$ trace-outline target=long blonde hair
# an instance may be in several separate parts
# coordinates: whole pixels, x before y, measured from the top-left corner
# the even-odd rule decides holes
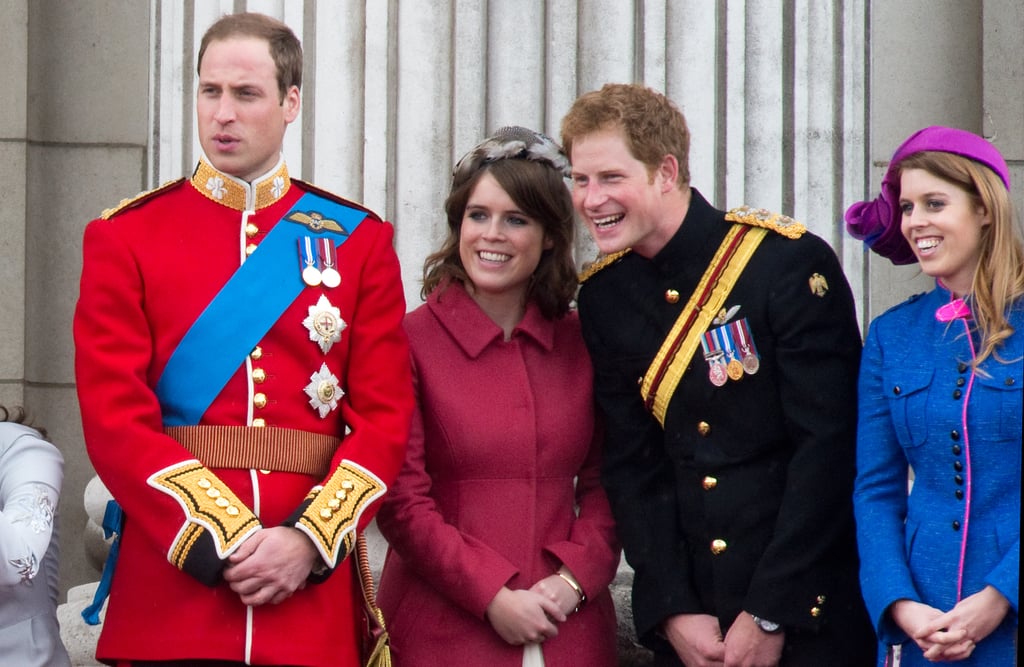
[[[1024,243],[1007,187],[996,173],[980,163],[956,154],[937,151],[926,151],[910,155],[899,163],[900,170],[921,169],[964,190],[976,205],[982,207],[990,219],[990,224],[981,228],[979,261],[973,278],[970,298],[972,312],[981,336],[981,347],[974,360],[975,368],[991,355],[1003,364],[1015,361],[1001,359],[997,351],[1014,330],[1007,320],[1008,311],[1015,306],[1024,308],[1024,304],[1018,304],[1024,294]]]

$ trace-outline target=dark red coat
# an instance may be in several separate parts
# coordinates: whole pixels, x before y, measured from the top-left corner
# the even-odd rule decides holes
[[[284,165],[255,187],[255,212],[245,216],[245,186],[202,163],[192,181],[181,181],[89,224],[85,233],[81,291],[75,317],[76,372],[87,450],[98,474],[124,509],[126,519],[118,564],[97,655],[101,660],[203,658],[313,666],[356,665],[355,644],[359,591],[354,585],[344,539],[334,561],[329,543],[318,545],[338,569],[323,584],[311,584],[281,604],[247,608],[223,581],[209,588],[195,577],[219,579],[218,569],[236,544],[218,543],[216,553],[182,541],[196,523],[179,498],[153,481],[155,472],[178,469],[194,456],[163,432],[162,408],[153,390],[169,357],[190,326],[243,261],[247,244],[258,244],[309,187],[288,179]],[[391,227],[371,214],[337,251],[342,283],[336,288],[305,288],[273,325],[202,416],[200,424],[285,427],[344,437],[330,464],[333,472],[339,464],[374,474],[387,486],[397,475],[404,453],[413,401],[406,339],[400,325],[405,309]],[[207,471],[229,490],[259,524],[269,527],[294,522],[309,504],[305,497],[332,480],[304,474],[221,468]],[[302,322],[324,294],[347,324],[339,340],[325,354]],[[323,363],[336,375],[346,396],[322,418],[303,389]],[[365,505],[344,528],[368,523],[376,505]],[[168,561],[184,554],[182,570]],[[298,252],[289,259],[299,276]]]
[[[378,524],[391,546],[382,577],[379,601],[391,632],[396,667],[467,665],[521,667],[524,648],[505,643],[485,618],[486,607],[501,588],[527,589],[565,564],[591,600],[559,627],[559,635],[542,644],[547,664],[610,667],[616,665],[616,615],[607,587],[616,573],[620,555],[607,498],[599,483],[600,439],[595,437],[591,368],[575,314],[550,322],[531,304],[509,341],[457,283],[406,317],[419,402],[414,418],[406,465],[378,514]]]

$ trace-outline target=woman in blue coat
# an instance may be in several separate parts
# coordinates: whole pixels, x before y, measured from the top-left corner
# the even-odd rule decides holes
[[[918,262],[922,272],[937,279],[934,290],[911,298],[873,320],[866,339],[859,384],[858,469],[854,495],[864,597],[881,642],[879,664],[913,666],[939,660],[990,666],[1015,664],[1018,602],[1022,409],[1024,354],[1024,252],[1009,197],[1009,177],[1005,160],[989,142],[967,131],[930,126],[909,137],[893,156],[878,199],[853,205],[845,214],[849,231],[896,264]]]

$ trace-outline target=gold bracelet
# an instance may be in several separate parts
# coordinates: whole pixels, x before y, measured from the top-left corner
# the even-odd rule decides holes
[[[578,603],[572,613],[577,613],[582,605],[586,602],[586,596],[579,584],[570,577],[560,571],[559,570],[556,574],[570,586],[574,590],[578,597]]]

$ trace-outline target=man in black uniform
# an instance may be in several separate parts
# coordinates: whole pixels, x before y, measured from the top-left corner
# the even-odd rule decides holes
[[[755,209],[716,210],[688,182],[689,133],[681,112],[661,94],[638,85],[609,84],[576,100],[562,124],[562,139],[573,165],[573,201],[604,257],[583,273],[578,308],[595,369],[596,394],[607,423],[604,478],[628,561],[634,569],[633,610],[639,639],[656,650],[659,665],[793,666],[825,667],[872,665],[876,645],[859,593],[851,495],[854,476],[857,374],[861,344],[852,296],[835,254],[827,244],[787,217]]]

